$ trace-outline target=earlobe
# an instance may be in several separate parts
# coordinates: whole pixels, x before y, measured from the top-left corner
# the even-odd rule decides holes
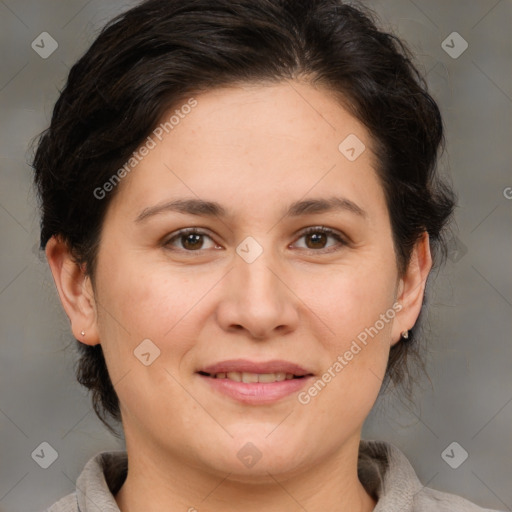
[[[400,340],[404,332],[412,328],[416,322],[421,310],[427,279],[432,266],[432,260],[428,233],[426,231],[415,245],[406,271],[400,280],[398,288],[397,300],[402,306],[400,312],[396,317],[393,325],[392,340],[393,344]]]
[[[85,344],[94,345],[99,344],[99,339],[97,327],[97,319],[94,296],[91,281],[84,268],[77,264],[70,251],[67,243],[58,237],[54,236],[46,244],[46,255],[62,305],[71,323],[71,329],[76,339]]]

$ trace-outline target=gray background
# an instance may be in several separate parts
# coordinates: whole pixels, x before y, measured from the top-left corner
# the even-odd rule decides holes
[[[512,4],[510,0],[449,1],[393,0],[364,2],[378,11],[384,24],[409,41],[443,111],[449,148],[441,162],[459,194],[456,235],[451,244],[450,258],[431,287],[428,322],[433,330],[429,343],[429,373],[432,384],[424,380],[423,390],[417,389],[413,404],[405,403],[394,394],[388,394],[376,405],[365,426],[364,437],[388,440],[404,450],[425,485],[461,495],[481,505],[502,510],[512,510],[512,379],[510,369],[512,359],[511,328],[512,274],[510,266],[512,201],[506,187],[512,187],[511,162],[512,79],[511,38]],[[94,416],[87,395],[74,380],[72,340],[68,321],[61,309],[49,269],[37,251],[38,217],[29,164],[29,142],[49,123],[51,111],[71,65],[82,54],[108,19],[137,2],[90,0],[4,0],[0,2],[0,104],[1,108],[0,165],[0,320],[1,346],[0,369],[0,511],[16,512],[41,510],[74,489],[74,481],[88,459],[99,451],[123,448]],[[60,456],[48,469],[41,469],[30,456],[43,440],[51,444]],[[44,60],[30,47],[33,40],[46,30],[60,45],[50,57]],[[454,440],[468,452],[468,460],[453,470],[440,455]],[[464,54],[452,59],[441,44],[455,30],[470,44]],[[452,460],[460,458],[461,449],[456,446]]]

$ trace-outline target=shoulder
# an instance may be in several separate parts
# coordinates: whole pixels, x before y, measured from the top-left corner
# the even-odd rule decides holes
[[[395,446],[386,442],[361,440],[359,452],[359,459],[358,472],[361,483],[377,502],[374,512],[385,512],[399,510],[403,512],[499,512],[483,508],[459,496],[439,491],[423,486],[405,455]]]
[[[64,497],[55,503],[50,507],[43,512],[78,512],[77,504],[77,500],[76,493],[72,493]]]
[[[420,512],[426,511],[445,512],[500,512],[481,507],[457,495],[447,493],[428,488],[424,488],[415,497],[413,510]]]
[[[49,508],[44,512],[92,512],[90,504],[95,503],[94,512],[99,509],[105,512],[119,512],[114,496],[122,485],[127,475],[127,452],[100,452],[89,460],[76,481],[76,491],[64,497]]]

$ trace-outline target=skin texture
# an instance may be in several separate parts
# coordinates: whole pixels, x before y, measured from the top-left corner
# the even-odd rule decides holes
[[[416,244],[406,275],[398,276],[388,211],[377,175],[369,132],[325,90],[297,81],[268,85],[246,85],[215,90],[195,96],[198,105],[123,179],[105,217],[94,285],[71,258],[65,244],[53,237],[47,245],[47,257],[74,335],[84,343],[102,345],[112,382],[120,400],[129,461],[128,478],[116,498],[122,512],[185,510],[231,511],[372,510],[375,503],[357,479],[357,457],[361,428],[380,390],[390,348],[418,318],[431,261],[427,234]],[[395,304],[402,308],[306,406],[298,402],[296,393],[270,404],[246,405],[215,391],[196,373],[201,367],[228,359],[242,358],[260,362],[278,358],[296,363],[320,377],[349,347],[358,334],[371,326]],[[229,211],[225,218],[166,212],[135,220],[145,209],[179,198],[217,201]],[[364,216],[345,210],[283,218],[283,213],[293,201],[334,196],[348,198],[366,212]],[[349,161],[337,148],[349,134],[355,134],[367,148],[355,161]],[[160,356],[147,367],[134,356],[135,348],[147,337],[161,350]],[[248,264],[235,250],[248,235],[254,238],[264,251],[254,262]],[[242,464],[236,453],[249,441],[257,447],[262,457],[251,469]],[[318,240],[302,233],[303,229],[323,225],[340,233],[348,242],[344,245],[331,236]],[[207,233],[195,246],[174,234],[190,226]]]

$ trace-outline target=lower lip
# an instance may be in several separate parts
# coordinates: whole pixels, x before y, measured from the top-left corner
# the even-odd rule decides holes
[[[312,377],[310,376],[297,379],[292,379],[270,383],[247,383],[234,381],[226,378],[222,379],[213,378],[202,375],[198,375],[204,380],[215,390],[233,399],[243,403],[255,405],[272,403],[292,394],[298,392],[309,382]]]

